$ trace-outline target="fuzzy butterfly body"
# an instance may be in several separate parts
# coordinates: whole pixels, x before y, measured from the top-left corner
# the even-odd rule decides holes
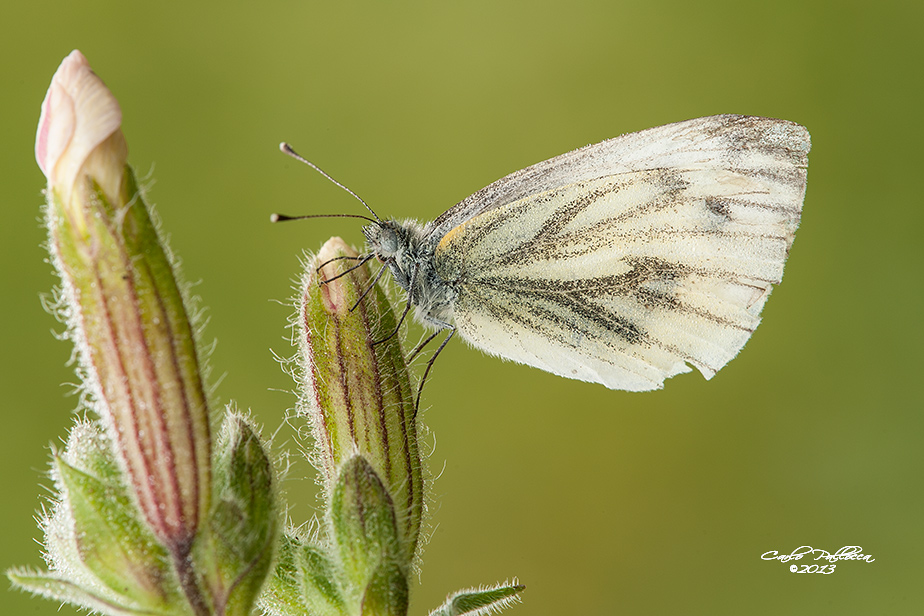
[[[772,285],[778,284],[799,222],[805,190],[810,136],[804,127],[784,120],[723,114],[681,122],[626,135],[575,150],[508,175],[460,202],[431,223],[384,221],[363,228],[371,251],[388,266],[424,325],[453,329],[476,348],[566,377],[604,384],[609,388],[636,391],[661,388],[665,379],[696,367],[708,380],[738,353],[757,326]]]

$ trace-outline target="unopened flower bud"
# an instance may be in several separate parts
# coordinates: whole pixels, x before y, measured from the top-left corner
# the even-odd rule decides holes
[[[121,130],[121,112],[117,100],[90,68],[81,52],[73,51],[55,74],[44,102],[37,136],[36,157],[48,179],[46,215],[54,261],[62,280],[64,312],[69,326],[69,335],[76,343],[92,406],[103,419],[129,480],[130,488],[151,529],[178,559],[185,557],[210,502],[209,417],[193,333],[172,264],[160,240],[130,168],[126,165],[127,149]]]
[[[203,570],[207,571],[206,582],[216,603],[223,605],[223,616],[249,616],[273,559],[277,542],[279,525],[274,471],[258,434],[245,418],[235,413],[229,413],[215,444],[214,477],[215,490],[214,507],[210,521],[211,540],[197,556]]]
[[[423,483],[413,391],[406,362],[395,332],[398,324],[386,295],[372,280],[366,266],[354,267],[357,254],[338,238],[333,238],[322,247],[314,262],[307,265],[300,304],[299,336],[304,391],[299,410],[311,419],[317,448],[315,461],[325,479],[328,495],[339,477],[341,465],[356,455],[362,456],[385,486],[394,507],[403,559],[408,564],[414,559],[423,511]]]
[[[363,456],[356,455],[341,466],[340,475],[331,499],[331,523],[341,565],[352,596],[347,598],[357,603],[360,608],[357,613],[402,616],[407,613],[408,599],[407,567],[402,554],[393,502],[377,474]]]
[[[273,466],[255,429],[240,414],[228,412],[212,458],[209,411],[200,371],[194,331],[172,260],[160,238],[127,160],[119,104],[78,51],[74,50],[57,71],[43,103],[35,155],[48,180],[46,216],[51,254],[63,284],[58,303],[78,352],[86,400],[99,419],[82,422],[72,432],[64,455],[56,455],[52,475],[58,490],[49,515],[42,516],[48,571],[10,570],[9,579],[24,589],[110,615],[250,616],[275,554],[280,522]]]

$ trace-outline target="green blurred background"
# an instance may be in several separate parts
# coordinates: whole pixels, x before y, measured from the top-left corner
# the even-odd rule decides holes
[[[8,216],[1,226],[2,391],[7,392],[1,434],[0,566],[41,565],[33,514],[42,504],[49,446],[61,441],[73,419],[71,347],[50,334],[62,329],[38,302],[55,282],[41,247],[45,233],[37,221],[44,180],[31,154],[40,103],[60,59],[79,47],[121,101],[132,163],[153,181],[150,194],[195,291],[209,308],[206,339],[219,341],[211,358],[221,400],[251,409],[279,449],[297,452],[297,422],[285,423],[292,384],[273,356],[293,353],[287,339],[288,300],[302,249],[316,249],[331,234],[362,243],[358,221],[326,220],[271,226],[269,213],[363,212],[349,196],[276,150],[283,138],[357,192],[382,214],[426,220],[508,172],[588,143],[663,123],[726,112],[782,117],[808,125],[814,141],[803,221],[782,284],[764,310],[764,323],[739,357],[708,384],[698,374],[679,376],[653,394],[615,392],[492,359],[455,341],[442,356],[425,391],[434,477],[430,533],[411,613],[427,614],[450,590],[517,577],[529,587],[514,614],[920,614],[924,608],[921,375],[922,87],[924,3],[917,1],[649,2],[294,2],[90,2],[7,2],[0,27],[3,207]],[[786,565],[759,559],[766,550],[789,551],[806,544],[830,550],[859,544],[875,563],[842,562],[833,575],[793,575]],[[294,520],[306,520],[317,503],[311,470],[303,463],[284,482]],[[76,614],[74,609],[9,591],[0,598],[2,614]]]

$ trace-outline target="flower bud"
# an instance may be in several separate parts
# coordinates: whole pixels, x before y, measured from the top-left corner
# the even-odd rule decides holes
[[[255,430],[243,417],[231,412],[226,418],[215,445],[214,476],[215,492],[214,507],[210,521],[210,541],[195,555],[202,566],[198,568],[207,572],[206,579],[214,603],[224,606],[222,616],[249,616],[272,561],[275,551],[279,522],[276,501],[275,475],[271,463]]]
[[[52,473],[58,492],[50,514],[42,518],[49,571],[11,570],[8,577],[19,587],[110,615],[249,616],[274,558],[280,520],[273,466],[256,431],[242,416],[229,412],[216,445],[213,468],[208,405],[200,372],[194,332],[171,259],[157,231],[126,158],[119,105],[77,50],[57,70],[44,102],[37,136],[36,159],[48,179],[46,216],[50,250],[63,285],[58,302],[77,350],[87,402],[100,420],[77,424],[63,456],[56,456]]]
[[[397,320],[385,294],[373,281],[366,266],[353,267],[357,254],[338,238],[333,238],[324,245],[313,262],[308,265],[302,287],[299,321],[300,353],[303,377],[303,396],[298,410],[311,419],[316,443],[315,462],[324,479],[325,490],[330,494],[345,462],[357,455],[362,457],[384,485],[394,509],[403,560],[408,566],[414,559],[423,511],[423,483],[413,391],[404,355],[396,335]]]
[[[43,103],[36,144],[36,159],[48,179],[46,216],[54,262],[62,281],[62,308],[77,349],[91,405],[104,422],[128,479],[129,488],[153,533],[177,559],[185,558],[210,502],[210,433],[207,401],[200,374],[194,338],[183,296],[174,277],[173,265],[160,240],[130,168],[126,165],[127,149],[121,130],[121,112],[117,100],[90,68],[83,55],[75,50],[61,63]]]
[[[407,567],[402,554],[394,507],[388,492],[376,473],[364,457],[356,455],[341,466],[340,475],[331,499],[331,523],[341,565],[348,582],[347,587],[353,596],[347,598],[359,603],[361,614],[389,616],[402,616],[407,613],[408,601]]]
[[[400,560],[400,548],[394,506],[385,487],[372,467],[362,456],[354,456],[342,466],[339,480],[332,495],[331,508],[331,519],[340,559],[346,574],[352,581],[354,587],[364,588],[375,570],[384,562]]]

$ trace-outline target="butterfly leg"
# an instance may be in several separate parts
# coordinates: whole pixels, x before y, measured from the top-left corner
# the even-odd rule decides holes
[[[350,309],[351,313],[355,309],[376,285],[386,270],[386,266],[383,265],[379,271],[371,282],[362,293],[354,304]],[[393,333],[389,338],[394,335]],[[400,322],[399,325],[400,328]]]
[[[389,340],[398,334],[403,323],[411,307],[411,303],[408,302],[401,316],[395,329],[387,336],[379,340],[371,342],[372,346],[375,346]]]
[[[438,356],[446,346],[457,330],[454,325],[447,323],[443,323],[444,329],[448,329],[449,333],[436,350],[429,360],[419,385],[415,403],[415,416],[420,407],[420,400],[423,389],[431,369],[435,361]],[[435,332],[416,347],[409,357],[409,362],[431,341],[440,333],[442,329]]]

